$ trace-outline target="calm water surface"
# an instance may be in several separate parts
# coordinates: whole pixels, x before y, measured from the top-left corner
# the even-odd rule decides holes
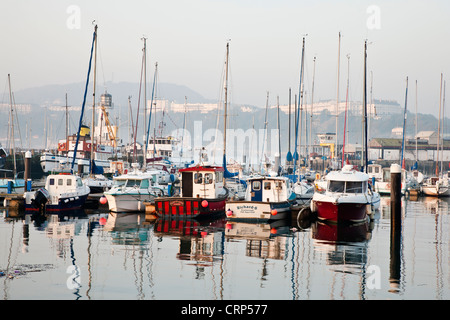
[[[228,223],[222,219],[200,223],[193,221],[146,220],[145,214],[124,214],[112,215],[107,212],[85,211],[66,216],[51,215],[38,217],[0,209],[0,295],[3,300],[29,299],[100,300],[113,299],[144,300],[242,300],[411,300],[448,300],[450,296],[449,254],[450,250],[450,199],[423,198],[402,201],[403,226],[400,237],[391,241],[390,212],[389,198],[385,198],[373,222],[357,226],[341,227],[316,223],[306,225],[291,221],[275,224]]]

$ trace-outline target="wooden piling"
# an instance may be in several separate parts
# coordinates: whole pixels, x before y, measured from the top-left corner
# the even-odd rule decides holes
[[[391,226],[390,249],[390,282],[391,292],[397,292],[399,289],[401,270],[401,240],[402,226],[401,203],[401,167],[397,164],[392,164],[390,169],[391,175]]]
[[[25,166],[24,177],[25,191],[31,191],[31,161],[32,155],[30,151],[27,151],[25,154]]]

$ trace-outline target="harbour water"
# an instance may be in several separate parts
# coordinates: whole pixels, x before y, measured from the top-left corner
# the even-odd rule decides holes
[[[0,233],[0,292],[2,300],[213,300],[448,300],[450,296],[450,199],[421,197],[402,201],[402,228],[399,240],[392,240],[390,224],[390,198],[383,198],[382,206],[371,223],[350,226],[297,223],[296,219],[275,224],[228,223],[221,219],[201,222],[178,220],[170,221],[146,219],[145,214],[114,214],[98,211],[83,211],[64,216],[54,215],[27,215],[1,208]]]

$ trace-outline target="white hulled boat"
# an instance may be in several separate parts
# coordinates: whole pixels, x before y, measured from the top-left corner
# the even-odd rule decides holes
[[[41,188],[36,191],[30,191],[24,193],[26,211],[38,211],[43,208],[46,212],[50,211],[59,211],[79,209],[83,207],[90,192],[89,186],[84,185],[80,177],[72,174],[59,174],[57,175],[49,175],[46,179],[46,183],[44,188]]]
[[[225,208],[228,220],[246,220],[267,221],[277,219],[282,219],[287,217],[292,205],[296,204],[296,196],[292,189],[288,178],[280,176],[255,176],[247,179],[247,187],[244,200],[240,201],[227,201]]]
[[[358,222],[365,221],[368,217],[368,213],[378,209],[380,204],[380,194],[369,189],[369,176],[365,173],[354,170],[352,165],[345,165],[342,170],[336,171],[332,171],[324,177],[327,182],[327,186],[324,193],[315,192],[310,205],[311,211],[317,213],[318,219],[323,220],[336,221]]]
[[[131,165],[134,169],[130,172],[113,178],[113,185],[110,190],[104,192],[110,211],[117,212],[134,212],[145,211],[145,207],[144,202],[152,202],[156,197],[160,197],[166,195],[165,189],[156,182],[154,172],[150,171],[144,171],[138,170],[139,164],[135,163]]]

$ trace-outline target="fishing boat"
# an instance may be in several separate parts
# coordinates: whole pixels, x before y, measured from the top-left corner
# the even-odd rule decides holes
[[[327,186],[324,193],[315,192],[310,205],[312,212],[317,214],[318,219],[336,222],[340,221],[355,222],[360,222],[365,221],[370,213],[379,208],[380,204],[380,193],[374,192],[370,189],[368,184],[369,178],[368,174],[354,170],[353,166],[349,165],[345,165],[340,171],[332,171],[326,175]]]
[[[170,216],[177,217],[181,216],[191,218],[202,218],[213,214],[224,213],[225,209],[225,203],[228,197],[228,190],[224,186],[223,173],[224,175],[224,168],[220,166],[197,165],[192,167],[181,169],[179,170],[181,187],[179,196],[165,197],[160,197],[155,199],[156,214],[160,217],[165,217]]]
[[[73,174],[66,173],[66,174],[61,173],[57,175],[49,175],[46,179],[45,187],[34,191],[29,191],[24,193],[25,205],[25,211],[37,211],[41,210],[50,211],[59,211],[79,209],[83,207],[90,192],[90,188],[83,184],[81,178]]]
[[[445,197],[450,196],[450,186],[449,179],[447,176],[439,177],[435,176],[437,177],[430,177],[424,180],[424,182],[421,188],[422,193],[427,196]]]
[[[163,187],[159,185],[155,179],[155,174],[150,171],[145,171],[139,170],[139,163],[133,163],[131,171],[125,174],[119,176],[113,177],[113,186],[108,191],[104,192],[110,211],[115,212],[141,212],[145,211],[145,207],[144,202],[152,202],[155,198],[167,195]]]
[[[227,201],[225,206],[226,214],[228,220],[242,220],[265,221],[288,218],[291,206],[296,203],[296,196],[292,189],[288,178],[280,176],[254,176],[247,179],[247,187],[244,200],[240,201]]]
[[[391,178],[390,167],[383,167],[379,164],[368,164],[368,174],[370,179],[375,180],[373,186],[374,191],[386,195],[391,193]],[[410,188],[416,185],[417,183],[413,177],[408,175],[407,171],[404,169],[402,169],[401,176],[401,192],[404,196],[408,192]]]

